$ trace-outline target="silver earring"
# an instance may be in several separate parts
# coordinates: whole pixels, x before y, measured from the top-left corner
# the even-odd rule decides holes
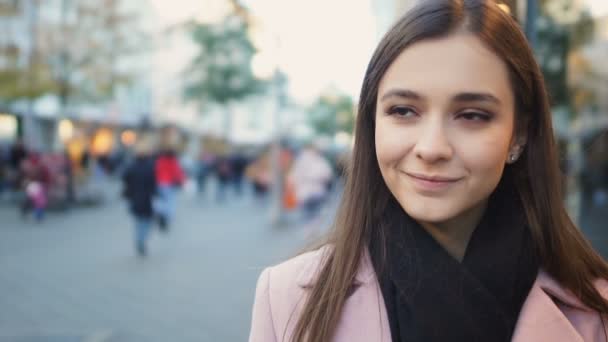
[[[510,162],[513,163],[517,160],[518,157],[517,154],[513,153],[515,154],[511,154],[509,160],[510,158]]]

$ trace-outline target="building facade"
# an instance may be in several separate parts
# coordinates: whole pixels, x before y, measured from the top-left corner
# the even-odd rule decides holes
[[[137,49],[135,39],[145,37],[149,28],[149,7],[146,0],[119,0],[107,1],[103,7],[98,0],[0,0],[0,31],[9,33],[0,35],[0,73],[9,78],[0,87],[0,111],[13,117],[18,123],[12,136],[23,136],[31,147],[42,150],[61,148],[61,142],[58,138],[58,121],[69,120],[76,122],[93,122],[99,125],[135,125],[151,112],[151,94],[149,77],[152,71],[145,47]],[[144,18],[144,25],[137,19],[123,26],[118,18],[129,18]]]

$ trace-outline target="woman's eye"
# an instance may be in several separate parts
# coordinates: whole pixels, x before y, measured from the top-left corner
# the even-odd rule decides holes
[[[467,121],[471,121],[476,122],[481,121],[485,122],[490,121],[491,117],[491,115],[483,113],[477,112],[465,112],[458,115],[458,117]]]
[[[416,113],[412,108],[403,106],[392,106],[387,112],[387,114],[391,115],[395,115],[403,117],[409,117],[416,114]]]

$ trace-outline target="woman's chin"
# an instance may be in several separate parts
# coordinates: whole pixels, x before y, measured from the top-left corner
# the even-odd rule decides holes
[[[425,223],[438,224],[449,221],[460,215],[460,214],[466,210],[453,202],[445,199],[416,199],[409,201],[399,201],[405,212],[413,219],[421,223]]]

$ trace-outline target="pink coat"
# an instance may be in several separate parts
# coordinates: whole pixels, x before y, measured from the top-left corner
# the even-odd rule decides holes
[[[607,341],[608,330],[599,314],[587,308],[573,295],[563,288],[545,272],[541,270],[523,306],[512,340],[516,342],[560,342]],[[265,269],[260,276],[257,286],[249,342],[285,342],[290,341],[307,292],[306,288],[310,287],[315,281],[316,273],[328,247],[301,255],[276,266]],[[356,276],[357,282],[361,284],[346,301],[334,340],[340,342],[390,342],[391,338],[387,315],[379,285],[369,259],[366,254]],[[603,295],[608,298],[608,281],[599,281],[597,285]]]

